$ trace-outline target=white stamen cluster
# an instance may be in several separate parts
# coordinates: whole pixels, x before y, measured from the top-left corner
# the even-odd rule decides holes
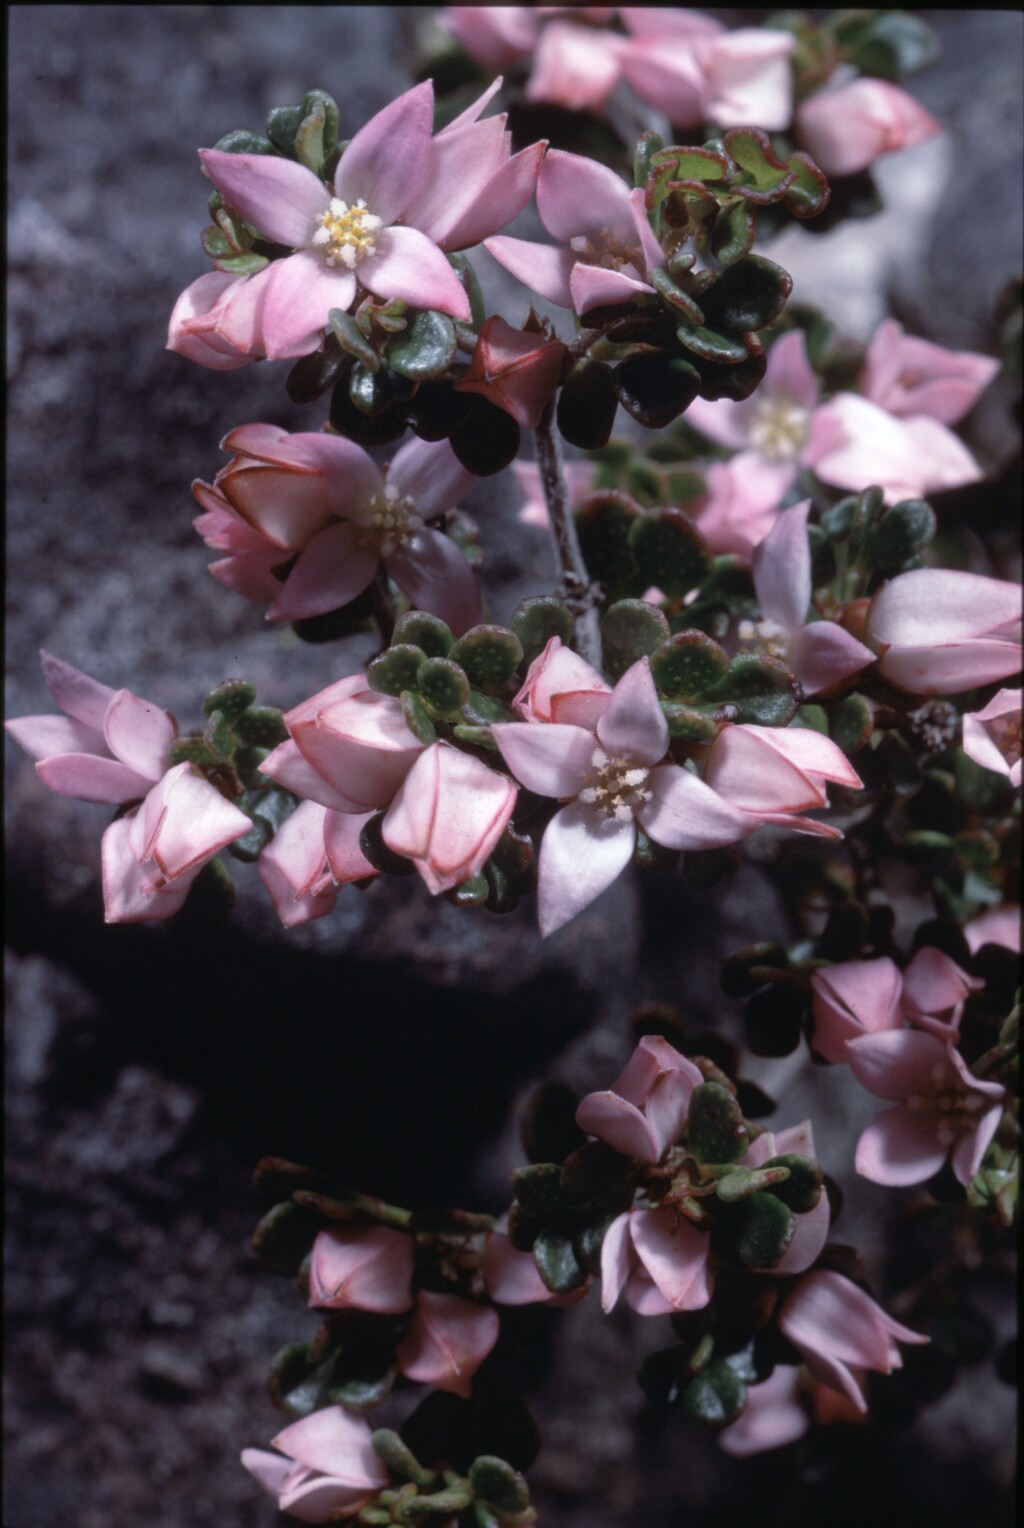
[[[365,201],[359,198],[353,207],[335,196],[321,218],[320,224],[313,236],[313,245],[323,251],[326,265],[333,266],[341,265],[352,271],[363,258],[377,254],[374,235],[382,227],[382,219],[367,210]]]
[[[635,240],[628,242],[611,230],[603,229],[591,238],[581,235],[572,237],[569,242],[571,249],[581,263],[613,270],[633,279],[641,281],[645,278],[637,265],[638,252]]]
[[[600,814],[620,822],[630,822],[638,809],[651,800],[652,792],[645,788],[650,770],[624,758],[610,758],[599,745],[594,749],[591,760],[594,769],[577,799],[582,802],[596,807]]]
[[[755,410],[749,434],[750,444],[772,461],[791,462],[796,460],[807,438],[810,414],[808,410],[786,399],[769,397],[762,400]]]
[[[933,699],[908,716],[915,730],[928,752],[937,752],[949,746],[959,736],[960,716],[958,710],[951,702]]]
[[[789,655],[791,642],[790,633],[776,622],[766,618],[759,621],[745,619],[738,622],[737,633],[741,649],[750,652],[754,651],[786,661]]]
[[[386,484],[383,494],[375,497],[351,519],[360,545],[374,547],[382,558],[387,559],[400,547],[408,542],[423,526],[423,520],[414,512],[414,500],[409,496],[400,496],[394,487]]]
[[[932,1067],[923,1086],[906,1098],[905,1103],[935,1135],[938,1144],[948,1148],[978,1126],[980,1113],[991,1105],[991,1101],[981,1094],[968,1092],[959,1076],[946,1063],[939,1061]]]

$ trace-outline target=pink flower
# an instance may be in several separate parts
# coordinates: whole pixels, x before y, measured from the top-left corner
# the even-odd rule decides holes
[[[285,722],[292,737],[277,747],[261,765],[261,771],[295,794],[342,813],[369,814],[389,805],[424,746],[406,725],[398,699],[371,691],[363,673],[342,679],[285,714]]]
[[[802,1273],[816,1261],[828,1238],[831,1216],[829,1200],[823,1188],[817,1203],[812,1209],[794,1215],[795,1228],[792,1240],[779,1262],[763,1271],[770,1276],[784,1277]],[[810,1120],[799,1125],[777,1132],[764,1132],[753,1141],[741,1161],[741,1167],[759,1169],[776,1156],[793,1154],[817,1161]]]
[[[564,343],[512,328],[497,314],[482,325],[467,373],[453,384],[456,391],[479,393],[507,412],[523,427],[535,428],[539,423],[544,408],[558,384],[566,349]]]
[[[754,825],[773,824],[827,837],[842,837],[840,831],[822,822],[802,817],[801,813],[829,805],[825,785],[832,782],[852,791],[862,788],[862,782],[840,749],[829,739],[809,729],[728,724],[722,727],[710,747],[705,768],[705,782],[722,798],[749,815]]]
[[[410,1328],[396,1350],[399,1367],[407,1378],[468,1398],[472,1392],[471,1378],[497,1342],[500,1326],[499,1317],[492,1308],[473,1304],[454,1295],[424,1291],[418,1295]]]
[[[999,372],[999,362],[993,358],[972,352],[950,350],[907,334],[896,320],[886,319],[878,327],[867,349],[860,384],[863,395],[896,417],[928,416],[945,425],[955,424],[971,410],[980,394]]]
[[[537,43],[532,69],[525,91],[526,100],[552,102],[572,110],[600,112],[620,76],[620,57],[623,41],[617,34],[561,21],[553,21],[544,28]]]
[[[634,1208],[614,1219],[604,1237],[601,1255],[602,1310],[609,1312],[622,1294],[631,1309],[642,1315],[661,1315],[703,1308],[710,1300],[714,1282],[708,1264],[708,1235],[670,1207],[656,1209]]]
[[[924,946],[917,951],[903,973],[901,1003],[903,1014],[913,1027],[923,1029],[955,1043],[965,1002],[971,992],[980,989],[985,985],[983,980],[969,976],[945,953],[933,947]]]
[[[779,473],[774,465],[752,451],[741,451],[730,460],[711,463],[703,469],[708,492],[707,498],[694,509],[699,527],[713,555],[734,554],[749,562],[754,549],[766,536],[776,521],[782,493],[779,488]]]
[[[515,711],[527,722],[558,722],[593,728],[605,709],[613,689],[593,668],[555,636],[550,639],[541,653],[530,666],[523,684],[512,704]]]
[[[382,824],[382,839],[393,852],[410,857],[429,889],[435,895],[478,876],[509,822],[519,791],[511,781],[473,756],[441,741],[422,752],[404,780]]]
[[[122,803],[143,797],[166,771],[169,750],[178,733],[172,715],[126,689],[115,691],[44,650],[41,654],[44,679],[63,716],[39,715],[7,721],[6,730],[35,761],[40,780],[55,793],[91,802]]]
[[[1021,943],[1021,910],[1019,905],[1009,905],[991,909],[972,920],[963,927],[972,955],[988,943],[996,943],[1019,954]]]
[[[808,1413],[800,1402],[800,1370],[797,1366],[777,1365],[767,1380],[748,1387],[746,1405],[740,1417],[717,1434],[717,1442],[726,1453],[734,1457],[743,1458],[784,1446],[804,1436],[810,1425]]]
[[[708,785],[674,763],[664,762],[670,736],[646,658],[633,665],[608,696],[596,723],[585,726],[561,722],[500,724],[493,728],[494,739],[516,778],[532,792],[567,802],[549,823],[541,845],[539,871],[539,924],[544,937],[561,927],[611,885],[632,857],[638,827],[657,843],[676,849],[721,847],[753,831],[744,813],[722,800]]]
[[[966,1186],[976,1174],[1000,1120],[1005,1090],[999,1083],[979,1081],[971,1075],[955,1046],[932,1034],[908,1030],[869,1035],[849,1042],[846,1058],[859,1082],[876,1096],[898,1102],[896,1107],[883,1113],[861,1135],[855,1155],[856,1171],[875,1182],[897,1186],[920,1183],[933,1176],[950,1157],[955,1177]]]
[[[464,50],[486,70],[502,70],[528,56],[533,51],[540,26],[535,6],[447,6],[439,19],[442,27],[454,36]]]
[[[778,1316],[778,1328],[799,1351],[813,1374],[823,1383],[847,1395],[861,1413],[867,1410],[866,1401],[852,1369],[869,1369],[888,1374],[903,1365],[895,1340],[921,1345],[931,1339],[894,1322],[871,1298],[845,1277],[826,1269],[805,1274],[787,1297]]]
[[[695,1088],[705,1081],[702,1072],[661,1037],[647,1036],[639,1042],[631,1059],[610,1090],[589,1094],[581,1101],[575,1117],[580,1128],[602,1140],[618,1151],[654,1166],[679,1137],[686,1122],[690,1099]]]
[[[454,542],[425,523],[451,509],[478,480],[458,463],[447,441],[428,443],[413,438],[399,450],[384,474],[364,449],[342,437],[323,433],[291,435],[270,425],[256,424],[234,429],[221,444],[235,455],[210,486],[197,480],[192,489],[204,512],[194,523],[208,545],[230,553],[210,569],[222,583],[248,598],[269,603],[268,618],[303,619],[341,607],[357,597],[371,583],[381,564],[416,607],[437,614],[459,635],[481,620],[480,597],[474,573]],[[283,580],[273,572],[294,561]]]
[[[113,821],[102,838],[102,875],[106,922],[132,922],[166,918],[181,909],[192,883],[208,861],[229,843],[251,831],[251,818],[231,803],[189,764],[184,762],[166,772],[134,811]]]
[[[639,98],[663,112],[676,127],[696,127],[711,121],[725,128],[755,123],[767,131],[781,130],[789,124],[792,108],[792,71],[790,61],[796,42],[791,34],[766,28],[742,28],[727,32],[699,14],[680,20],[681,12],[630,8],[622,16],[634,37],[621,48],[622,72]]]
[[[801,460],[824,484],[855,491],[874,485],[881,487],[887,503],[924,496],[982,480],[983,472],[963,443],[942,422],[926,416],[896,417],[861,395],[842,391],[815,412]]]
[[[292,927],[327,916],[334,908],[338,887],[349,882],[372,878],[380,872],[364,857],[359,842],[360,831],[373,814],[354,814],[332,811],[313,800],[303,800],[259,855],[258,872],[284,926]]]
[[[415,1239],[409,1234],[379,1226],[333,1228],[319,1233],[314,1244],[310,1269],[310,1305],[316,1308],[353,1309],[396,1315],[412,1311],[411,1324],[395,1350],[400,1370],[408,1378],[465,1396],[471,1393],[471,1377],[497,1341],[500,1320],[491,1307],[475,1305],[452,1294],[423,1291],[414,1296],[411,1289],[415,1263]]]
[[[963,749],[977,763],[987,769],[1007,776],[1013,786],[1020,787],[1022,773],[1021,758],[1022,748],[1021,725],[1021,690],[1001,689],[983,709],[965,714],[963,721]]]
[[[765,376],[757,392],[744,402],[694,400],[687,411],[687,421],[711,439],[739,452],[730,465],[734,470],[745,469],[758,506],[775,509],[795,481],[810,431],[812,418],[821,396],[818,380],[808,360],[803,332],[793,331],[780,337],[770,348]]]
[[[198,278],[178,297],[169,322],[167,348],[210,369],[225,371],[236,369],[265,356],[257,325],[247,335],[237,320],[232,327],[234,342],[230,341],[218,334],[218,325],[230,300],[237,295],[248,278],[213,270]],[[238,303],[239,317],[243,306]]]
[[[546,230],[561,244],[559,248],[504,236],[484,240],[486,249],[508,270],[532,290],[560,306],[573,307],[581,316],[594,307],[631,301],[639,294],[654,294],[648,279],[650,271],[664,263],[664,255],[648,223],[643,188],[631,191],[613,170],[587,158],[553,149],[544,157],[537,183],[537,207]]]
[[[414,1304],[411,1288],[414,1266],[415,1240],[410,1234],[382,1226],[340,1226],[321,1231],[316,1237],[311,1256],[309,1305],[317,1308],[354,1309],[385,1314],[399,1314],[410,1310]]]
[[[1008,677],[1021,668],[1020,623],[1020,586],[969,572],[927,568],[899,574],[876,593],[867,611],[866,638],[879,653],[878,671],[900,690],[920,695],[956,693]]]
[[[218,314],[213,334],[230,346],[249,354],[256,336],[269,359],[294,358],[316,350],[331,309],[349,310],[362,287],[385,299],[403,299],[415,308],[434,308],[466,321],[471,316],[465,289],[443,252],[468,246],[504,225],[523,208],[533,189],[543,145],[534,145],[512,159],[503,120],[476,121],[498,84],[432,140],[433,89],[428,80],[399,97],[356,133],[343,153],[330,189],[307,167],[283,157],[202,150],[203,169],[227,203],[265,239],[293,250],[235,287]]]
[[[279,1509],[307,1523],[322,1523],[356,1515],[389,1481],[387,1470],[372,1448],[370,1426],[363,1417],[352,1415],[339,1406],[320,1409],[285,1428],[271,1441],[288,1459],[260,1449],[245,1449],[240,1457],[243,1465],[278,1503]]]
[[[807,620],[812,594],[811,553],[806,530],[810,500],[779,513],[769,533],[752,552],[753,579],[763,618],[758,622],[740,624],[740,636],[785,661],[792,668],[806,696],[831,691],[875,661],[875,654],[841,626],[829,620]]]
[[[901,1025],[900,1003],[902,982],[900,970],[888,956],[875,959],[842,962],[814,972],[811,977],[814,1028],[811,1045],[818,1054],[835,1063],[847,1061],[847,1043],[866,1034],[899,1029]]]
[[[897,150],[914,147],[940,132],[940,125],[912,96],[896,85],[877,78],[862,77],[837,87],[816,92],[796,110],[796,127],[799,140],[826,175],[847,176],[868,168],[878,157]]]

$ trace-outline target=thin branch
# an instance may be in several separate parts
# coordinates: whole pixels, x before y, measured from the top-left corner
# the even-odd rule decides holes
[[[560,572],[557,594],[571,610],[575,624],[575,646],[582,657],[600,672],[602,665],[602,653],[597,607],[598,592],[591,579],[582,555],[574,521],[570,510],[558,438],[553,428],[554,401],[550,400],[535,431],[537,462],[546,503]]]

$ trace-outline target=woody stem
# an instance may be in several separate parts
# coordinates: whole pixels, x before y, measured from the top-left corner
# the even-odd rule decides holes
[[[548,402],[534,433],[537,461],[560,573],[557,595],[571,609],[574,619],[574,645],[581,656],[597,670],[601,670],[601,643],[597,607],[597,590],[591,579],[583,558],[568,498],[558,438],[553,427],[554,399]]]

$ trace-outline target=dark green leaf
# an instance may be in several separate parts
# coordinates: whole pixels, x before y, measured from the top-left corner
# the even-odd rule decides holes
[[[668,637],[668,623],[663,614],[657,607],[640,600],[621,600],[610,607],[600,624],[605,667],[611,678],[617,681],[640,658],[650,655]]]
[[[454,360],[456,353],[455,329],[451,319],[441,312],[426,310],[418,313],[410,328],[389,343],[387,351],[387,365],[395,372],[406,378],[419,382],[439,377]]]
[[[691,1097],[688,1130],[688,1144],[691,1152],[700,1163],[727,1163],[738,1161],[745,1153],[749,1145],[749,1135],[738,1103],[734,1095],[719,1082],[706,1082],[697,1087]]]
[[[730,660],[725,651],[705,633],[697,630],[686,630],[673,635],[650,655],[651,671],[659,690],[670,699],[684,699],[698,696],[710,685],[724,676],[729,670]]]

